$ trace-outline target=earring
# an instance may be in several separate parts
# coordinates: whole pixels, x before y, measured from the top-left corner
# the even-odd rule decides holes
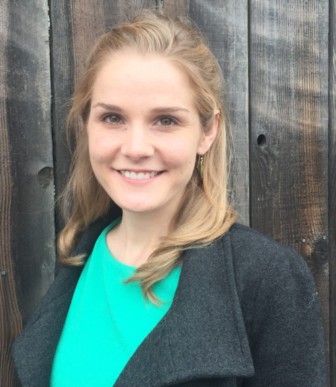
[[[201,178],[203,179],[203,162],[204,160],[203,155],[200,155],[199,160],[199,173]]]

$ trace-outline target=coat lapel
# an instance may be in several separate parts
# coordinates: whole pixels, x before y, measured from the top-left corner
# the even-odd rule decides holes
[[[115,387],[126,387],[138,386],[155,387],[172,385],[199,378],[222,378],[236,376],[252,376],[254,372],[248,341],[236,288],[230,241],[230,232],[225,237],[204,248],[197,248],[186,251],[183,257],[183,265],[177,290],[171,307],[165,316],[145,339],[133,355],[115,383]],[[77,282],[79,278],[82,268],[62,268],[59,275],[39,308],[15,343],[13,349],[14,360],[23,387],[45,387],[49,385],[53,359]],[[99,234],[116,216],[112,215],[95,223],[83,236],[74,253],[90,253]]]
[[[166,315],[142,343],[130,360],[116,382],[115,387],[134,386],[158,387],[178,384],[198,378],[224,378],[237,376],[246,377],[255,374],[248,341],[235,283],[230,237],[228,233],[224,238],[205,248],[194,249],[186,251],[183,258],[183,267],[173,303]]]
[[[83,267],[62,267],[56,279],[48,291],[41,304],[33,314],[22,332],[15,341],[12,348],[12,354],[16,369],[23,387],[49,387],[52,367],[54,356],[78,280],[82,271]],[[99,219],[90,226],[88,230],[84,232],[72,255],[75,256],[81,254],[90,254],[98,237],[104,228],[114,220],[121,215],[120,209],[114,206],[107,216]]]

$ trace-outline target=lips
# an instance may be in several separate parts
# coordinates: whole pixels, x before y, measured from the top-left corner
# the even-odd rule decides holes
[[[138,172],[126,170],[120,170],[119,172],[125,177],[134,180],[141,180],[153,178],[159,174],[163,173],[161,172],[163,171],[144,171]]]

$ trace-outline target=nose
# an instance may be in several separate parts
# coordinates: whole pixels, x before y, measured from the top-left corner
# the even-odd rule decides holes
[[[142,125],[137,125],[128,128],[126,132],[122,147],[122,153],[126,156],[134,160],[138,160],[142,158],[151,156],[154,152],[153,144],[151,143],[150,134]]]

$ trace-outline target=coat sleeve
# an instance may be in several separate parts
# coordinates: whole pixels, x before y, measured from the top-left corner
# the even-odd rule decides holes
[[[290,248],[285,248],[283,256],[278,259],[272,259],[268,264],[266,272],[261,280],[255,301],[250,338],[250,344],[255,370],[255,377],[244,380],[243,387],[319,387],[326,386],[326,374],[322,319],[319,298],[311,272],[302,257]]]

